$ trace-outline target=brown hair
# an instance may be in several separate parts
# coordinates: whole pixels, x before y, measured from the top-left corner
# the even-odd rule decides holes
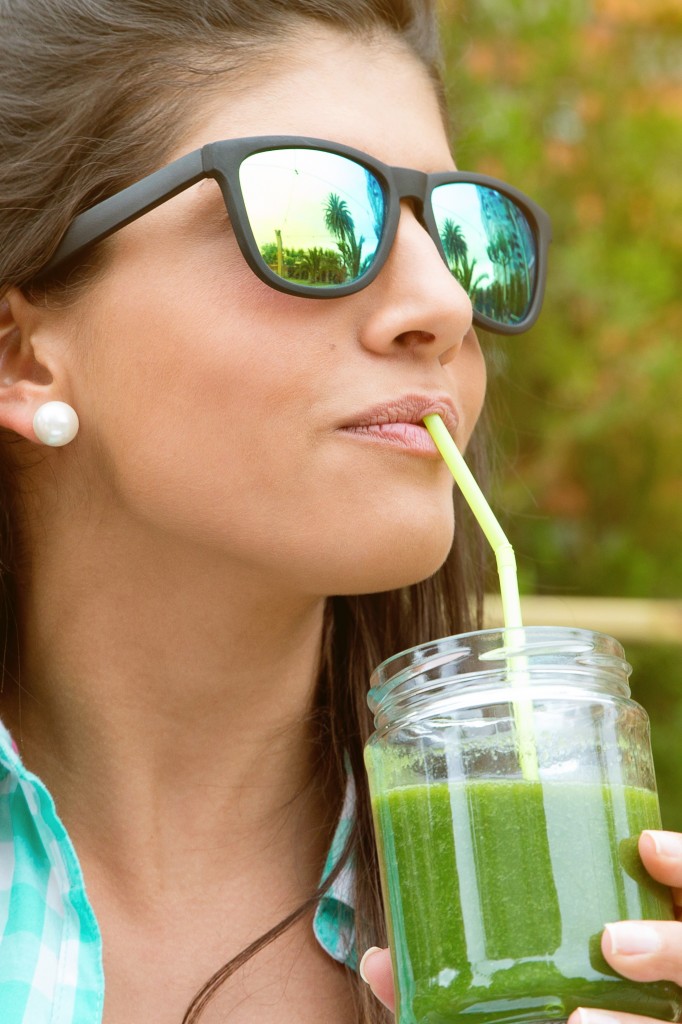
[[[47,260],[75,214],[157,168],[184,129],[194,88],[209,88],[219,77],[251,70],[290,37],[302,19],[335,27],[353,35],[391,34],[411,49],[429,70],[439,94],[438,45],[433,0],[29,0],[0,0],[0,110],[0,153],[0,297],[14,284],[35,295],[30,281]],[[386,943],[370,808],[362,757],[363,746],[373,726],[365,700],[370,671],[386,656],[431,638],[476,627],[480,622],[483,551],[479,532],[467,542],[467,509],[457,508],[457,539],[445,566],[426,582],[385,594],[332,598],[328,601],[313,719],[324,762],[321,767],[340,810],[349,763],[357,786],[357,816],[343,856],[354,860],[357,949]],[[19,657],[14,639],[17,531],[8,459],[0,464],[0,645],[9,653],[6,670]],[[320,891],[215,974],[195,998],[182,1024],[193,1024],[221,984],[248,959],[315,907]],[[391,1018],[364,986],[356,985],[359,1021],[378,1024]],[[87,279],[91,266],[50,284],[50,296],[66,298]],[[469,449],[478,476],[481,472],[476,442]]]

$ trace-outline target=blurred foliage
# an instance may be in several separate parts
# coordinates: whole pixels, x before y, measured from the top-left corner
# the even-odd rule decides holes
[[[663,823],[664,827],[682,832],[682,696],[680,664],[682,660],[682,648],[663,645],[629,645],[627,651],[628,659],[633,666],[632,683],[633,697],[645,707],[650,717],[652,744]]]
[[[518,186],[548,210],[555,225],[546,302],[537,327],[516,339],[483,338],[489,361],[491,422],[497,457],[494,500],[517,553],[523,591],[537,593],[679,598],[682,594],[682,160],[682,0],[440,0],[448,89],[458,167],[488,172]],[[628,650],[635,667],[633,691],[651,714],[658,772],[666,822],[682,827],[682,658],[682,647]]]

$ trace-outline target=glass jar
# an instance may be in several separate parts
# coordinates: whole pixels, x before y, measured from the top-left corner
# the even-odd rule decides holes
[[[641,830],[661,827],[646,712],[630,698],[628,666],[621,645],[611,637],[578,628],[530,627],[520,629],[488,630],[436,640],[392,657],[375,670],[368,699],[377,726],[365,750],[398,1001],[398,1024],[466,1024],[563,1020],[578,1006],[600,1007],[677,1021],[682,1011],[682,992],[674,983],[634,983],[613,972],[601,954],[600,938],[605,923],[625,919],[674,919],[671,894],[644,871],[636,844]]]

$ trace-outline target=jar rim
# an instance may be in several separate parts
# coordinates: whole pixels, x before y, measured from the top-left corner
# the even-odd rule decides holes
[[[608,634],[576,627],[541,626],[499,627],[457,634],[420,644],[392,656],[380,664],[371,675],[368,703],[373,714],[399,696],[417,695],[434,686],[434,682],[471,691],[479,677],[482,690],[503,685],[513,686],[512,675],[531,672],[526,684],[533,686],[533,673],[545,683],[548,673],[570,672],[584,688],[589,672],[600,679],[594,682],[595,689],[606,690],[624,697],[631,695],[628,680],[631,670],[621,644]],[[502,678],[511,666],[508,680]]]

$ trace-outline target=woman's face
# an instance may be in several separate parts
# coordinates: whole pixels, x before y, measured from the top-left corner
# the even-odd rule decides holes
[[[88,471],[90,492],[117,522],[152,531],[170,543],[197,544],[230,561],[311,594],[374,592],[413,582],[435,572],[448,553],[453,533],[452,479],[419,427],[398,427],[387,433],[352,429],[365,418],[380,418],[379,406],[415,396],[452,407],[457,445],[465,446],[481,409],[485,383],[484,363],[471,325],[471,304],[406,203],[388,262],[372,285],[352,296],[320,300],[284,295],[262,283],[247,266],[232,235],[218,186],[210,179],[188,190],[114,235],[108,270],[68,312],[63,325],[72,401],[80,415],[79,458]],[[454,167],[438,106],[427,75],[415,59],[393,43],[365,43],[317,29],[307,42],[299,35],[298,60],[288,51],[254,75],[226,86],[222,97],[202,98],[192,125],[174,157],[212,141],[248,135],[297,134],[334,140],[370,153],[386,163],[434,171]]]

